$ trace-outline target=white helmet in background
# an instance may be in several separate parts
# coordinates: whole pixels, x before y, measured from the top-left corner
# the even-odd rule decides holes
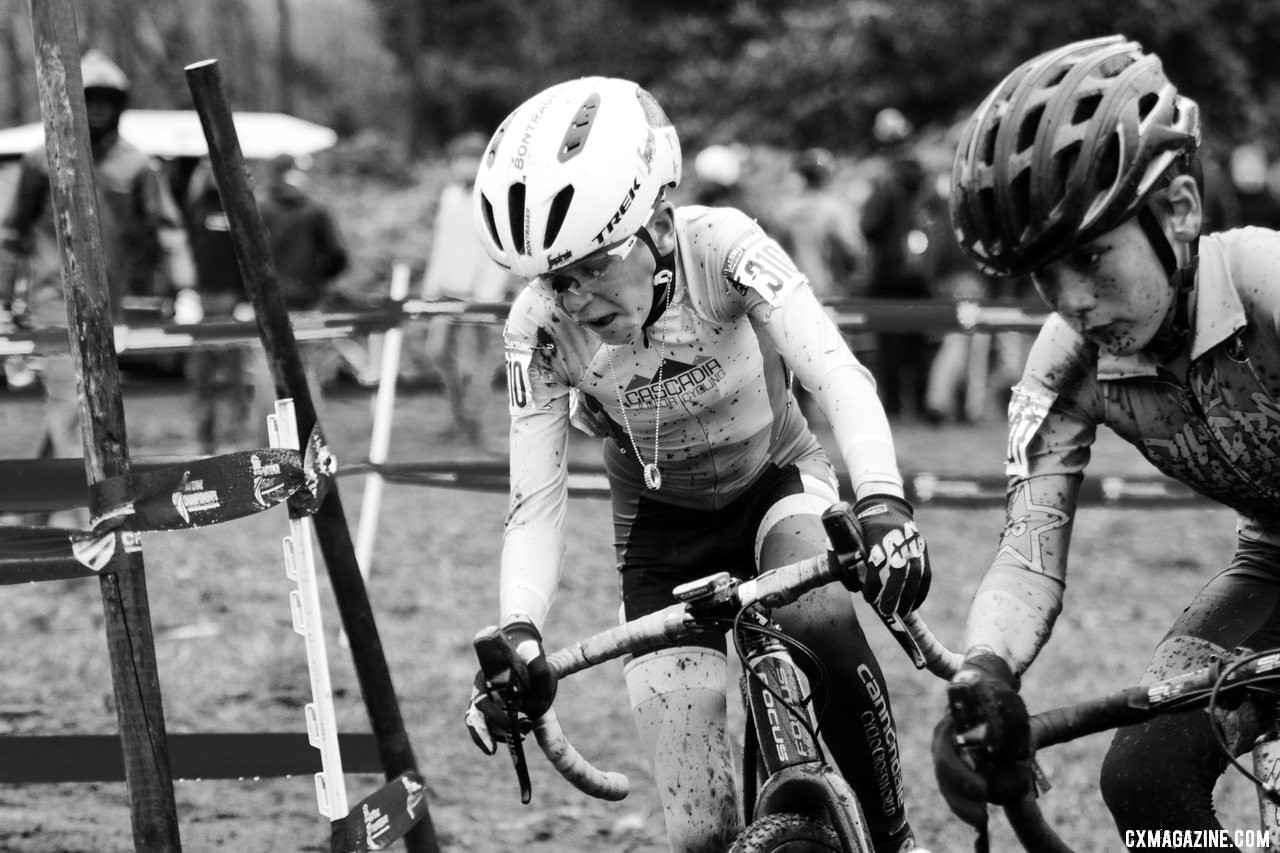
[[[728,187],[734,187],[741,177],[741,158],[735,150],[726,145],[714,144],[701,150],[694,159],[694,172],[698,179]]]
[[[675,129],[653,96],[632,81],[590,76],[556,85],[527,100],[504,120],[488,144],[479,168],[473,194],[474,217],[487,252],[499,265],[526,279],[546,274],[636,234],[647,221],[652,208],[668,186],[678,185],[681,174],[681,151]]]

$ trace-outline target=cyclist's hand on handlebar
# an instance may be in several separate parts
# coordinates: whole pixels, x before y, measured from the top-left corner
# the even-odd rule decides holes
[[[948,688],[949,712],[936,728],[932,747],[936,777],[944,797],[956,815],[975,825],[973,818],[985,815],[984,802],[1011,805],[1034,791],[1029,720],[1025,705],[1017,692],[1017,682],[1007,664],[995,654],[981,653],[968,658]],[[957,736],[970,742],[957,745]]]
[[[987,817],[986,807],[987,795],[986,781],[959,752],[955,740],[955,722],[949,711],[943,717],[935,728],[932,743],[932,752],[935,774],[939,789],[953,814],[975,829],[980,829],[986,825]]]
[[[557,683],[547,661],[540,633],[532,623],[524,621],[515,621],[503,626],[503,632],[510,640],[521,660],[526,663],[528,671],[528,682],[525,686],[521,711],[534,721],[543,716],[551,706],[556,694]]]
[[[854,509],[866,541],[868,572],[863,590],[864,598],[883,615],[906,616],[922,604],[928,592],[931,579],[931,568],[926,544],[915,523],[911,506],[906,500],[889,495],[878,494],[864,497],[855,504]]]
[[[511,622],[501,631],[517,659],[500,673],[479,671],[476,676],[469,705],[465,715],[465,721],[472,739],[481,750],[491,755],[497,750],[495,744],[508,742],[514,713],[524,735],[529,730],[530,722],[544,715],[550,707],[556,693],[556,680],[548,665],[537,628],[527,622]]]

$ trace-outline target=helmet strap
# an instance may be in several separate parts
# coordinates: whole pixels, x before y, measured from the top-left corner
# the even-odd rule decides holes
[[[1176,270],[1169,280],[1174,292],[1174,304],[1172,308],[1172,321],[1159,331],[1148,347],[1161,363],[1168,364],[1174,361],[1184,353],[1191,330],[1190,313],[1190,295],[1196,280],[1198,268],[1198,256],[1193,256],[1188,265]]]
[[[649,346],[647,329],[659,319],[669,306],[674,295],[675,265],[675,250],[664,255],[659,252],[653,239],[646,228],[642,227],[636,235],[648,248],[655,260],[655,270],[652,282],[653,289],[651,310],[642,324],[642,339],[645,346]]]
[[[1190,244],[1191,257],[1188,265],[1179,268],[1175,254],[1155,214],[1147,204],[1138,210],[1137,219],[1168,277],[1174,292],[1174,302],[1171,321],[1162,327],[1148,347],[1162,363],[1170,363],[1183,354],[1190,331],[1190,295],[1195,283],[1198,266],[1198,240]]]
[[[1176,257],[1162,228],[1158,218],[1148,204],[1143,204],[1136,213],[1138,222],[1161,263],[1167,277],[1173,277],[1178,268]]]

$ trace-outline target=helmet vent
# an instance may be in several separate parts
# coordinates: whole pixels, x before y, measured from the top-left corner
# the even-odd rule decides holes
[[[487,196],[482,194],[481,197],[481,206],[484,219],[489,235],[495,244],[501,248],[503,243],[499,236],[495,221],[493,207]]]
[[[988,235],[997,233],[996,224],[997,220],[995,190],[989,187],[980,190],[977,194],[977,202],[972,211],[979,220],[977,224],[977,233],[982,236],[981,242],[986,243]]]
[[[1056,153],[1053,159],[1054,174],[1051,189],[1051,206],[1057,205],[1066,195],[1066,188],[1069,182],[1071,174],[1077,163],[1082,146],[1082,142],[1077,140]]]
[[[1102,94],[1094,94],[1081,98],[1077,103],[1070,122],[1074,125],[1086,122],[1092,118],[1102,100]]]
[[[655,129],[670,126],[671,122],[662,108],[654,97],[645,89],[637,88],[636,95],[646,119],[651,127]]]
[[[1038,129],[1044,114],[1044,105],[1039,105],[1027,113],[1020,125],[1017,143],[1017,152],[1024,152],[1032,145],[1035,140]]]
[[[996,138],[1000,127],[999,123],[994,122],[982,140],[980,162],[985,165],[990,166],[994,165],[995,157],[995,148]]]
[[[558,152],[558,161],[564,163],[581,152],[594,123],[600,104],[600,96],[598,92],[593,92],[584,101],[571,121]]]
[[[484,163],[489,166],[492,166],[496,158],[496,153],[505,135],[510,119],[509,117],[498,129],[494,134],[487,147],[484,157]]]
[[[1148,116],[1159,103],[1159,94],[1152,92],[1144,95],[1139,99],[1138,106],[1139,121],[1145,121]],[[1175,121],[1177,117],[1175,106]]]
[[[547,249],[553,244],[564,222],[574,195],[574,189],[571,185],[563,188],[557,193],[550,206],[543,248]]]
[[[1051,88],[1058,85],[1065,77],[1070,70],[1070,66],[1062,66],[1055,70],[1052,76],[1044,84],[1045,88]]]
[[[1031,169],[1023,169],[1010,183],[1008,198],[1012,208],[1009,212],[1010,220],[1015,224],[1015,228],[1019,233],[1025,227],[1029,220],[1031,198],[1030,187]]]
[[[522,254],[530,254],[523,238],[523,229],[526,189],[525,184],[517,182],[512,184],[508,193],[508,216],[512,239],[511,244],[515,252]]]
[[[1097,161],[1097,188],[1101,190],[1110,188],[1114,184],[1119,173],[1120,163],[1120,147],[1121,141],[1118,134],[1111,134],[1102,149]]]
[[[1109,57],[1100,62],[1097,67],[1098,72],[1105,78],[1114,78],[1135,62],[1135,57],[1130,54],[1126,53]]]

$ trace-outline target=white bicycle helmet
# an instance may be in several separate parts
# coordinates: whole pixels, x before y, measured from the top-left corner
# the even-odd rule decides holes
[[[590,76],[556,85],[527,100],[504,120],[488,144],[479,168],[473,194],[473,214],[487,252],[499,265],[526,279],[544,275],[638,233],[666,188],[678,184],[681,174],[681,151],[675,129],[653,96],[632,81]]]

